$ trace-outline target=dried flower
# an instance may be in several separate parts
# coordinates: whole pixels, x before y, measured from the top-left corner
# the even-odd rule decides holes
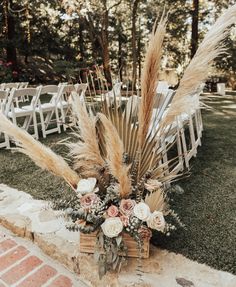
[[[150,215],[151,215],[149,206],[143,202],[141,202],[136,205],[135,204],[134,211],[134,215],[139,219],[143,221],[147,221]]]
[[[81,197],[80,200],[81,207],[83,207],[85,209],[89,209],[93,207],[94,207],[94,205],[98,203],[99,199],[97,195],[93,193],[88,193],[90,194],[87,194]]]
[[[152,236],[152,231],[148,228],[146,226],[142,225],[138,230],[138,232],[143,240],[150,240]]]
[[[150,191],[153,191],[159,189],[162,185],[162,183],[157,180],[151,179],[150,178],[147,182],[146,184],[145,182],[145,188]]]
[[[107,213],[109,217],[116,217],[117,216],[119,212],[118,208],[114,205],[112,205],[108,208]]]
[[[120,212],[124,215],[128,216],[132,214],[133,212],[134,207],[136,204],[137,203],[133,200],[129,199],[122,199],[120,205]]]
[[[147,223],[148,227],[149,227],[156,230],[163,232],[165,227],[165,220],[162,212],[158,211],[154,211],[150,216],[148,220],[147,219]]]
[[[123,225],[119,217],[110,217],[105,220],[105,221],[101,226],[102,230],[104,234],[105,235],[110,238],[116,237],[121,233],[123,229]]]

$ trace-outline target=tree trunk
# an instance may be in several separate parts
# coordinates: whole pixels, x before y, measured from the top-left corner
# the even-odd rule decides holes
[[[105,77],[109,85],[112,85],[112,81],[110,68],[110,64],[109,45],[108,35],[109,17],[109,12],[110,11],[106,10],[103,15],[104,15],[102,28],[100,40],[102,48],[102,53],[103,65]]]
[[[136,47],[136,43],[137,39],[136,38],[136,27],[137,11],[140,0],[134,0],[134,2],[132,8],[132,31],[131,29],[132,37],[132,75],[132,90],[134,90],[136,89],[137,75],[137,63],[138,59]]]
[[[85,57],[85,51],[84,44],[83,35],[83,31],[85,27],[84,22],[82,18],[80,18],[79,21],[79,43],[80,59],[82,61],[84,61]]]
[[[121,82],[123,78],[122,72],[123,70],[123,62],[122,47],[123,41],[121,33],[122,33],[121,27],[121,23],[119,21],[118,39],[118,61],[119,77]]]
[[[197,50],[198,46],[198,29],[199,11],[199,0],[193,0],[193,4],[192,19],[192,27],[191,44],[191,57],[192,59]]]
[[[7,36],[7,45],[6,49],[7,55],[7,62],[12,62],[12,70],[14,71],[18,71],[17,58],[16,48],[14,43],[15,29],[15,21],[13,16],[11,16],[7,7],[7,21],[8,25]],[[12,0],[9,0],[10,7],[12,7]]]

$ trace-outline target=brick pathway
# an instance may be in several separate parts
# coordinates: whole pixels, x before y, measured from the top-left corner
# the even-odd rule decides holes
[[[76,277],[63,267],[50,259],[39,251],[37,247],[33,248],[31,243],[25,240],[12,236],[7,232],[0,230],[0,287],[38,287],[42,286],[47,287],[60,287],[83,286],[85,285],[76,280]]]

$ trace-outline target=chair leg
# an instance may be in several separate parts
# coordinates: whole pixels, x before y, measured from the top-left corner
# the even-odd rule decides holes
[[[57,125],[58,133],[61,133],[61,127],[59,115],[58,110],[59,109],[55,108],[55,112]]]
[[[189,129],[190,133],[191,147],[191,151],[192,151],[194,156],[196,156],[197,152],[196,147],[195,141],[196,142],[194,131],[193,125],[192,116],[189,116]]]
[[[183,154],[185,162],[186,168],[189,169],[189,158],[187,150],[186,140],[185,137],[184,129],[182,126],[180,129],[181,142],[182,141]]]
[[[183,171],[183,153],[182,149],[180,135],[181,133],[178,127],[176,138],[177,144],[178,157],[179,159],[180,170]]]
[[[37,114],[33,113],[33,119],[34,133],[36,139],[39,139],[38,131],[37,120],[36,115]]]
[[[195,122],[197,133],[197,139],[198,145],[202,146],[201,145],[201,132],[200,128],[199,119],[197,111],[195,113]]]
[[[41,126],[43,137],[44,138],[46,138],[46,131],[44,119],[43,112],[41,111],[39,112],[40,116]]]

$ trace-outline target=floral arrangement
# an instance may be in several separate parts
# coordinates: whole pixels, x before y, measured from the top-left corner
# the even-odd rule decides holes
[[[128,198],[120,198],[119,193],[119,184],[113,179],[105,193],[100,191],[98,187],[96,178],[81,179],[76,189],[77,198],[73,200],[73,209],[69,203],[66,213],[73,220],[67,227],[72,230],[78,230],[83,233],[96,233],[97,241],[95,248],[95,257],[98,262],[100,277],[108,270],[115,269],[121,264],[128,253],[125,241],[123,237],[125,233],[129,235],[133,238],[137,245],[138,252],[137,257],[142,257],[142,249],[144,242],[149,242],[153,230],[168,234],[176,228],[172,223],[167,223],[165,217],[169,215],[174,215],[180,225],[181,224],[177,216],[169,209],[164,197],[162,190],[160,189],[161,185],[158,181],[155,181],[156,191],[153,193],[153,182],[148,180],[144,183],[145,196],[141,198],[137,198],[134,194]],[[156,203],[152,202],[155,198]]]
[[[125,239],[127,233],[137,244],[140,257],[145,243],[151,237],[153,230],[169,235],[170,231],[177,227],[168,219],[172,216],[181,225],[179,218],[171,208],[169,204],[168,195],[170,183],[179,177],[175,168],[179,158],[172,157],[166,160],[166,155],[176,142],[169,143],[165,140],[171,134],[174,139],[179,130],[171,128],[173,123],[183,112],[187,113],[193,109],[199,108],[197,102],[192,100],[192,96],[207,77],[214,59],[225,50],[223,41],[230,31],[226,29],[235,22],[236,12],[236,4],[230,8],[218,19],[201,44],[186,70],[174,95],[170,100],[168,107],[165,111],[156,90],[162,53],[162,46],[166,29],[167,20],[163,17],[158,25],[154,25],[144,63],[141,79],[141,96],[137,114],[133,113],[135,107],[132,99],[130,107],[120,105],[120,100],[115,93],[112,100],[104,94],[100,105],[95,101],[95,111],[89,108],[76,97],[73,97],[73,113],[77,120],[78,131],[74,132],[77,140],[67,143],[70,150],[71,164],[35,139],[25,131],[11,123],[4,115],[0,113],[0,130],[15,139],[20,151],[26,154],[39,166],[64,179],[72,189],[71,197],[59,202],[56,207],[64,209],[71,221],[67,228],[74,230],[79,230],[84,234],[96,234],[97,240],[94,252],[95,257],[98,262],[100,276],[104,275],[107,270],[119,268],[128,254]],[[157,111],[153,117],[154,102],[160,102]],[[102,77],[101,85],[105,84]]]

